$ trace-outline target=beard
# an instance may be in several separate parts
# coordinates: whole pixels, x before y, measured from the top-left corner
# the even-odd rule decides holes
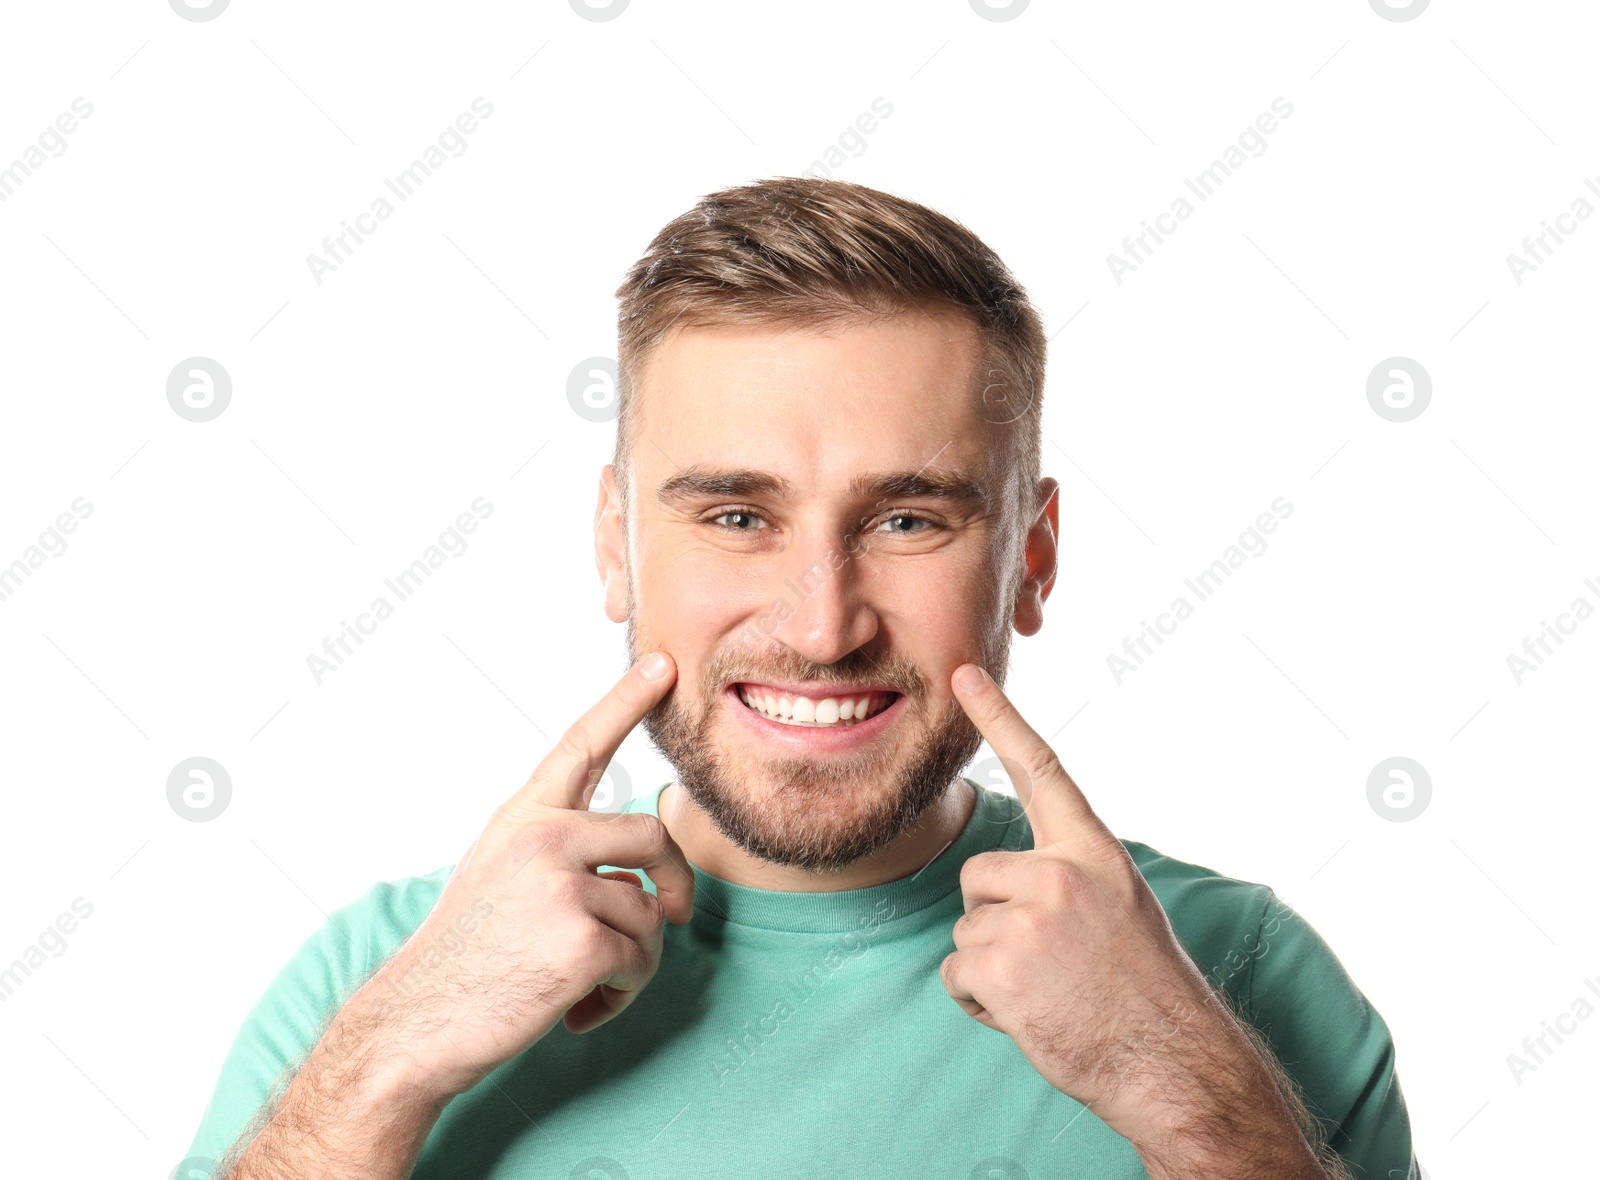
[[[940,799],[977,752],[984,739],[953,696],[934,714],[929,682],[909,659],[891,653],[876,657],[859,648],[833,664],[818,666],[780,645],[763,658],[736,650],[719,653],[708,662],[698,685],[680,680],[642,722],[649,736],[676,771],[678,784],[727,840],[751,856],[770,863],[820,873],[836,872],[878,851],[909,830]],[[723,688],[731,681],[761,682],[768,679],[843,685],[868,681],[892,688],[906,698],[890,729],[860,750],[808,758],[773,754],[748,765],[744,741],[736,748],[714,736],[723,706]],[[1009,655],[1010,619],[987,635],[981,664],[1002,687]],[[630,664],[638,658],[630,587],[627,636]]]

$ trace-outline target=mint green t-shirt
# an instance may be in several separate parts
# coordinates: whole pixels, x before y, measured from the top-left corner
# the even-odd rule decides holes
[[[938,975],[963,907],[958,875],[965,860],[984,851],[1032,849],[1032,830],[1016,799],[973,783],[978,802],[962,834],[919,873],[877,886],[833,892],[768,891],[737,885],[695,868],[694,915],[689,926],[666,925],[659,971],[627,1010],[592,1032],[574,1036],[561,1025],[448,1105],[428,1137],[412,1176],[482,1180],[706,1180],[719,1177],[808,1178],[1148,1180],[1133,1146],[1078,1102],[1049,1085],[1007,1036],[973,1021],[948,995]],[[1337,1150],[1361,1180],[1416,1180],[1418,1173],[1390,1030],[1323,939],[1267,886],[1237,880],[1123,840],[1186,949],[1213,986],[1227,990],[1268,1040]],[[380,883],[338,912],[300,947],[251,1010],[232,1045],[188,1155],[215,1160],[239,1137],[289,1065],[315,1044],[333,1013],[428,916],[454,865],[421,876]],[[623,808],[654,814],[663,786]]]

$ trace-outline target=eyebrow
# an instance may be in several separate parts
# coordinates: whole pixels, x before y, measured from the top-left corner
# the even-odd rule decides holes
[[[788,500],[795,495],[794,485],[785,478],[768,472],[750,469],[711,469],[695,466],[678,472],[661,483],[656,492],[656,500],[663,505],[699,500],[765,497]],[[947,468],[925,468],[917,470],[858,476],[848,484],[848,492],[857,499],[891,500],[896,499],[939,499],[954,503],[979,506],[986,503],[987,497],[982,485],[961,472]]]

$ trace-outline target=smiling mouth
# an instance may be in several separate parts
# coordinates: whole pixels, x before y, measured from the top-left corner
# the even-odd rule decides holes
[[[812,698],[778,693],[759,685],[741,684],[734,686],[739,698],[747,708],[770,721],[797,727],[828,728],[848,728],[870,719],[888,708],[901,694],[891,691],[876,690],[833,697]]]

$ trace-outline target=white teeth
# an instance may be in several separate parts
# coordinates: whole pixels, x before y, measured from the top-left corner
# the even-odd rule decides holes
[[[815,701],[802,695],[794,698],[764,692],[757,694],[741,685],[737,694],[747,706],[771,719],[790,724],[805,726],[846,726],[867,720],[876,694],[868,694],[857,697],[830,697]],[[893,701],[885,700],[879,710]]]

